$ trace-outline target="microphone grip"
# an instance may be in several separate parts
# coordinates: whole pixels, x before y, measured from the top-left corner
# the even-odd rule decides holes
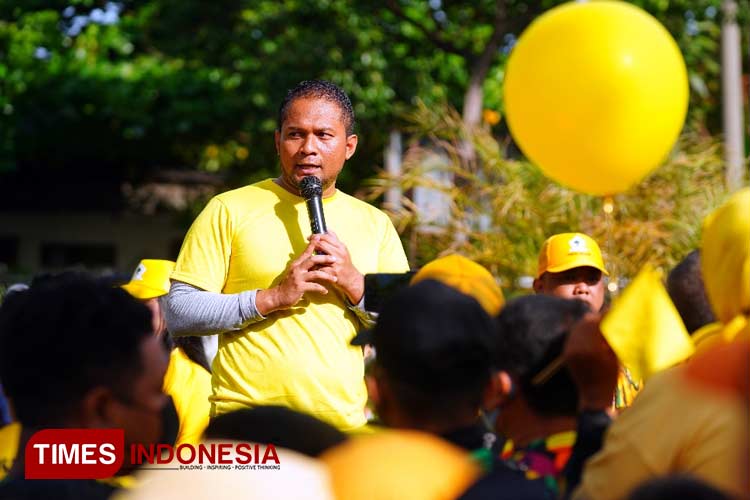
[[[310,221],[312,234],[322,234],[327,232],[325,220],[323,212],[322,200],[320,196],[314,196],[306,200],[306,204]]]

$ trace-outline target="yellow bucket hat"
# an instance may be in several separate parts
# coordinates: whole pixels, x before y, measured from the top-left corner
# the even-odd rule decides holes
[[[485,310],[492,316],[497,315],[505,303],[502,291],[489,271],[484,267],[460,255],[450,255],[433,260],[421,268],[411,279],[411,285],[429,279],[436,280],[476,299]]]
[[[736,324],[734,330],[741,329],[745,326],[750,315],[750,188],[745,188],[736,192],[720,207],[706,217],[703,224],[701,256],[701,270],[708,298],[717,319],[724,325],[738,321],[742,324]]]
[[[145,300],[165,295],[169,292],[170,286],[170,277],[175,267],[175,262],[167,260],[151,259],[143,259],[139,263],[130,281],[121,287],[137,299]]]
[[[587,235],[580,233],[562,233],[551,236],[545,241],[539,255],[536,279],[546,272],[557,273],[580,267],[593,267],[608,275],[603,262],[601,251],[597,243]]]

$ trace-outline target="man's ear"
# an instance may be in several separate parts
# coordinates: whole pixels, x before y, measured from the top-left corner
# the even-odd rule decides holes
[[[365,381],[367,390],[369,398],[376,407],[380,404],[381,400],[380,393],[380,383],[374,375],[365,375]]]
[[[482,408],[486,410],[492,410],[498,407],[504,406],[516,397],[516,388],[508,372],[500,371],[492,374],[492,378],[490,379],[490,383],[485,390],[484,395]]]
[[[346,152],[345,157],[348,161],[354,154],[356,150],[358,143],[358,137],[355,133],[351,135],[347,136],[346,145]]]
[[[280,130],[276,129],[274,135],[274,139],[275,147],[277,154],[277,156],[280,155]]]
[[[489,382],[484,390],[482,397],[481,408],[486,412],[490,412],[499,406],[501,401],[501,372],[493,372]]]
[[[115,405],[116,401],[109,388],[102,386],[96,386],[87,392],[81,400],[78,410],[77,420],[78,419],[83,428],[102,428],[111,427],[113,420],[113,412],[116,411]]]
[[[538,278],[534,279],[533,284],[533,289],[535,293],[539,294],[543,293],[543,283],[544,275],[543,275]]]
[[[485,389],[482,401],[482,408],[488,412],[507,403],[514,397],[515,392],[512,380],[509,374],[504,371],[497,371],[491,375],[490,382]]]

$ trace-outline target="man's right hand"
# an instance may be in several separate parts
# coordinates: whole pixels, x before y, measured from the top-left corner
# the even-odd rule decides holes
[[[316,292],[327,295],[328,290],[320,281],[335,283],[338,279],[331,274],[318,268],[328,266],[336,262],[336,257],[328,255],[315,255],[315,243],[310,243],[300,257],[292,262],[286,274],[278,286],[257,292],[256,299],[256,308],[260,314],[264,316],[276,310],[291,308],[299,302],[306,292]]]
[[[602,335],[599,327],[601,320],[601,315],[594,313],[589,313],[580,321],[573,326],[564,346],[563,354],[569,371],[578,388],[579,396],[579,411],[594,411],[606,409],[610,407],[617,382],[619,370],[619,363],[616,356]]]

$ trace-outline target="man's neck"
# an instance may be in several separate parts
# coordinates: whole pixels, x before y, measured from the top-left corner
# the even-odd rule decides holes
[[[294,186],[287,182],[283,176],[280,176],[274,179],[274,183],[275,183],[290,193],[296,196],[301,196],[301,194],[298,186]],[[333,196],[336,191],[335,182],[329,186],[325,188],[321,197],[326,198]]]
[[[443,421],[424,421],[415,419],[401,413],[397,418],[392,418],[390,422],[385,422],[389,427],[396,428],[416,430],[435,435],[441,435],[476,425],[479,421],[479,417],[475,414],[468,414],[461,418],[454,419],[449,422]]]
[[[530,410],[523,401],[515,401],[502,410],[503,433],[505,437],[513,441],[515,448],[527,446],[535,440],[542,439],[557,433],[576,430],[576,418],[567,416],[541,416]]]

